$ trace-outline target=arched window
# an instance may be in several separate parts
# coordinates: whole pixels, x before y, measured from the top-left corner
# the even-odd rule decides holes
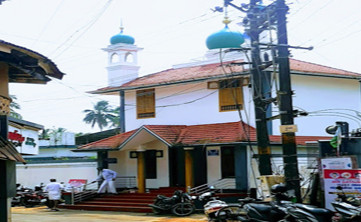
[[[115,63],[119,62],[119,56],[115,53],[111,55],[111,63]]]
[[[134,57],[133,54],[129,53],[128,52],[125,56],[125,62],[130,63],[132,63],[134,61]]]

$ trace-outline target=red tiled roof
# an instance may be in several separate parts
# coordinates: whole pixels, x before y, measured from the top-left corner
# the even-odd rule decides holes
[[[305,146],[306,144],[306,142],[313,142],[321,140],[329,140],[333,137],[323,136],[296,136],[296,144],[298,145]],[[281,136],[275,135],[271,135],[270,137],[270,141],[274,143],[282,143],[282,139]]]
[[[256,136],[256,132],[254,128],[246,124],[242,124],[241,122],[232,122],[230,123],[208,124],[202,125],[198,125],[188,126],[184,131],[180,138],[178,139],[177,143],[186,144],[199,144],[230,143],[248,141],[248,136],[251,141],[255,141]]]
[[[123,88],[128,88],[146,86],[157,85],[187,81],[194,81],[206,78],[218,77],[220,78],[225,77],[229,77],[230,73],[231,73],[230,69],[222,67],[221,63],[215,63],[213,64],[209,64],[191,67],[175,68],[165,70],[155,73],[140,77],[126,83],[121,86],[117,87],[107,87],[96,90],[95,92],[100,91],[106,91],[116,89],[120,87]],[[242,66],[232,66],[232,73],[241,73],[245,71]],[[234,62],[241,62],[241,60],[231,61]],[[232,62],[223,63],[223,64],[228,64]]]
[[[243,66],[233,66],[230,68],[226,68],[222,67],[220,63],[213,63],[215,64],[210,64],[190,67],[176,68],[169,69],[137,78],[122,85],[118,87],[107,87],[103,88],[93,91],[93,93],[105,93],[111,91],[115,91],[120,88],[125,89],[130,88],[147,87],[147,86],[151,87],[164,84],[174,83],[188,81],[194,81],[203,79],[208,78],[220,78],[232,75],[238,75],[241,73],[246,74],[247,70],[243,69]],[[331,75],[343,77],[355,77],[360,78],[361,74],[316,64],[302,61],[294,59],[289,59],[291,72],[300,72],[314,74],[327,75]],[[237,60],[229,62],[222,64],[228,64],[234,62],[241,62],[241,60]]]
[[[131,130],[133,131],[130,131],[112,136],[107,138],[92,142],[78,147],[77,150],[90,150],[95,149],[93,150],[104,149],[114,149],[116,148],[132,135],[136,130]]]
[[[290,69],[293,71],[306,72],[311,73],[330,74],[341,76],[357,77],[361,78],[361,74],[344,70],[321,65],[308,62],[306,62],[294,59],[289,59],[290,65]]]
[[[187,126],[185,125],[145,125],[144,127],[148,129],[154,133],[159,137],[165,141],[170,144],[175,144],[179,138],[179,137],[182,133],[183,130],[187,128]]]
[[[230,144],[240,142],[248,142],[246,141],[255,142],[256,140],[256,129],[242,122],[231,122],[229,123],[203,124],[204,125],[192,125],[188,126],[184,125],[146,125],[136,130],[134,130],[84,145],[78,148],[78,150],[88,150],[111,149],[116,149],[126,140],[137,131],[142,128],[149,130],[157,137],[172,145],[196,145],[219,144]],[[331,137],[305,136],[296,136],[296,145],[306,145],[306,142],[321,140],[331,139]],[[270,143],[281,143],[281,136],[270,136]]]

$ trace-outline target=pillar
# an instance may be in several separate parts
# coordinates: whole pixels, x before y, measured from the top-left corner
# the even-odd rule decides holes
[[[0,176],[1,174],[0,181],[0,222],[4,222],[11,221],[11,215],[10,211],[11,203],[11,196],[14,195],[13,192],[10,192],[12,187],[15,188],[15,162],[8,160],[0,160]],[[9,105],[11,100],[10,99],[8,89],[8,66],[6,63],[0,62],[0,136],[7,140],[8,138],[8,115],[10,111]]]
[[[193,166],[193,157],[192,152],[194,148],[192,147],[186,147],[184,148],[185,154],[185,181],[186,189],[191,188],[194,186]]]
[[[145,171],[145,149],[141,147],[137,150],[137,175],[138,189],[138,193],[145,193],[146,186]]]

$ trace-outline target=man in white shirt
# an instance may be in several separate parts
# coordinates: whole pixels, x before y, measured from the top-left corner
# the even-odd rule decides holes
[[[51,210],[54,211],[59,211],[59,209],[57,208],[59,200],[61,199],[62,189],[63,188],[61,184],[57,182],[56,183],[56,179],[50,179],[50,183],[46,185],[46,186],[44,189],[45,192],[48,192],[48,197],[50,202]]]
[[[106,191],[109,193],[117,194],[114,181],[115,181],[117,174],[116,172],[108,169],[105,169],[101,167],[100,167],[98,168],[97,168],[99,172],[99,175],[96,181],[92,181],[94,182],[103,180],[102,184],[101,185],[98,190],[98,193],[105,193]]]

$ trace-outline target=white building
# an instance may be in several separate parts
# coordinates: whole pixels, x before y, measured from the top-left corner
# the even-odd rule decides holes
[[[138,68],[137,60],[127,61],[128,55],[136,59],[139,48],[134,45],[134,41],[123,41],[132,38],[121,33],[112,37],[111,45],[104,50],[108,52],[108,72],[109,86],[93,91],[94,94],[121,95],[121,117],[125,133],[79,147],[78,151],[96,151],[104,158],[116,158],[117,164],[102,164],[125,176],[136,176],[138,180],[138,188],[155,188],[167,186],[188,186],[192,187],[232,177],[235,181],[235,189],[246,190],[255,186],[258,166],[256,161],[257,153],[254,108],[251,87],[252,82],[247,65],[233,65],[247,60],[243,54],[238,52],[228,53],[218,50],[210,50],[206,55],[206,59],[200,62],[178,65],[170,69],[140,77],[133,74]],[[334,125],[336,121],[348,121],[351,128],[358,127],[358,122],[348,120],[356,120],[360,109],[360,74],[295,59],[290,59],[294,109],[302,111],[305,116],[300,115],[294,120],[298,128],[297,141],[300,173],[307,173],[307,153],[316,151],[307,146],[306,142],[331,138],[324,132],[327,126]],[[269,121],[270,140],[272,144],[273,170],[282,173],[282,158],[280,144],[279,119]],[[276,98],[278,75],[276,67],[271,66],[265,70],[267,75],[270,95]],[[279,114],[276,102],[266,111],[269,117]]]

